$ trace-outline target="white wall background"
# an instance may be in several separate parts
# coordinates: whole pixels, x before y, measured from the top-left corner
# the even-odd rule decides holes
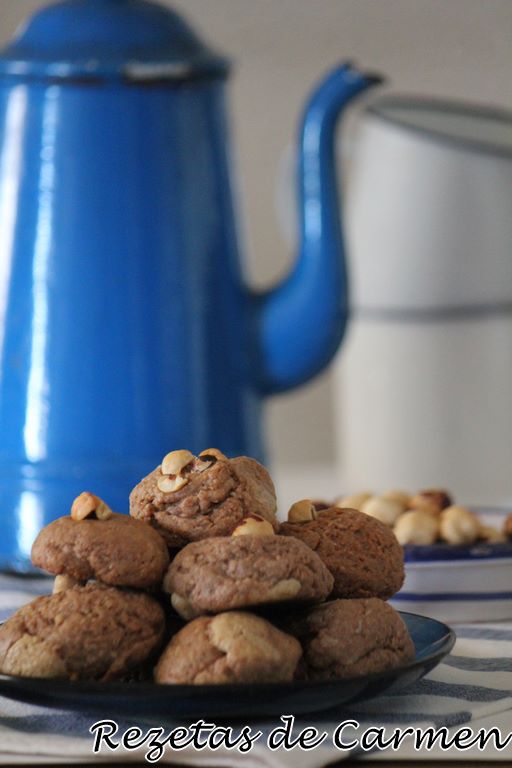
[[[452,97],[512,107],[512,0],[172,0],[169,4],[184,13],[209,42],[234,59],[231,98],[249,274],[254,283],[265,285],[281,276],[291,259],[276,220],[275,193],[277,170],[283,152],[294,134],[298,114],[307,91],[323,71],[340,59],[353,58],[364,67],[385,73],[393,90]],[[334,453],[332,403],[334,395],[333,377],[328,372],[302,390],[270,401],[267,411],[269,442],[275,463],[282,466],[310,460],[330,463]],[[46,3],[41,0],[0,0],[0,44],[7,40],[24,17]]]

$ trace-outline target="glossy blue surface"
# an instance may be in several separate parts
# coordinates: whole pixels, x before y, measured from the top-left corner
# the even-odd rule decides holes
[[[153,79],[162,77],[178,79],[226,73],[227,62],[202,43],[184,20],[168,8],[145,0],[67,0],[46,6],[33,15],[28,25],[22,27],[10,44],[0,54],[0,74],[55,78],[104,79]]]
[[[154,19],[168,13],[137,0],[72,0],[40,14],[2,58],[0,82],[0,568],[28,569],[30,548],[37,531],[50,520],[68,512],[73,497],[86,488],[97,493],[118,510],[127,511],[129,490],[175,446],[197,451],[213,445],[228,453],[263,457],[260,416],[262,396],[303,382],[326,365],[339,343],[345,320],[345,282],[332,149],[335,120],[347,102],[374,81],[346,67],[337,68],[311,97],[303,123],[301,146],[302,245],[298,264],[284,284],[266,296],[252,297],[242,279],[230,184],[228,133],[225,116],[223,68],[172,15],[163,32]],[[97,47],[93,81],[83,75],[83,52],[96,46],[96,32],[105,45]],[[132,73],[138,44],[145,68],[136,83],[121,65],[128,56]],[[132,13],[149,17],[141,44]],[[103,57],[117,28],[120,42],[115,56]],[[80,7],[88,20],[77,32],[74,13]],[[118,15],[107,31],[101,26],[114,7]],[[67,32],[76,43],[74,56],[64,45]],[[157,62],[181,64],[169,70],[156,67]],[[52,64],[52,44],[59,73]]]
[[[261,346],[260,382],[264,392],[273,393],[289,389],[305,382],[323,369],[334,355],[342,339],[348,315],[347,280],[344,247],[340,217],[340,205],[335,156],[335,132],[339,116],[349,102],[370,86],[381,82],[381,78],[364,74],[347,64],[337,67],[325,77],[310,97],[305,109],[299,139],[298,180],[298,202],[301,225],[299,256],[288,278],[268,294],[259,298],[257,304],[258,336]]]

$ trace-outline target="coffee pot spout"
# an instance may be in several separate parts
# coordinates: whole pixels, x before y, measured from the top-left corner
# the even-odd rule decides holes
[[[331,71],[320,83],[307,102],[301,125],[298,162],[299,217],[301,229],[298,259],[290,273],[282,283],[256,299],[256,328],[259,347],[260,388],[267,394],[284,391],[304,383],[322,370],[335,354],[344,332],[347,318],[347,283],[335,157],[335,131],[338,119],[348,103],[367,88],[381,82],[382,78],[363,73],[346,63]]]

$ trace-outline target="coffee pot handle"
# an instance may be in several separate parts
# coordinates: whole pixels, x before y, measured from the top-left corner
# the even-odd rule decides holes
[[[333,357],[343,337],[348,314],[348,295],[344,245],[340,215],[340,197],[336,172],[335,141],[337,123],[346,106],[362,92],[383,81],[380,76],[361,72],[349,63],[344,63],[331,70],[314,90],[306,105],[300,130],[298,164],[298,182],[300,225],[301,230],[299,256],[288,277],[279,285],[265,293],[254,296],[254,316],[258,347],[258,382],[261,390],[267,394],[288,390],[305,382],[321,371]]]

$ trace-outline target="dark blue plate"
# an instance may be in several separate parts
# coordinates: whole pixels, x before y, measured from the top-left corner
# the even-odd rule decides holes
[[[265,716],[314,712],[402,689],[414,683],[436,666],[451,649],[455,641],[455,634],[450,628],[438,621],[410,613],[401,613],[414,642],[416,651],[415,658],[405,665],[376,675],[340,680],[263,684],[195,685],[159,685],[151,683],[92,683],[17,677],[0,675],[0,695],[42,706],[79,710],[99,710],[111,716],[184,718],[253,718]]]

